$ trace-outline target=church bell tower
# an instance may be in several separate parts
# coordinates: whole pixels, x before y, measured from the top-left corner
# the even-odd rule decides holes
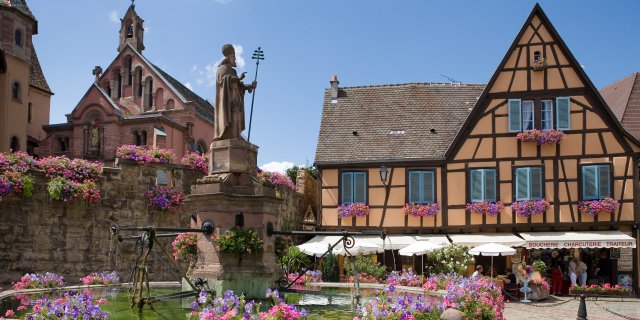
[[[144,32],[143,23],[144,21],[137,15],[133,1],[124,16],[121,20],[120,39],[118,50],[118,52],[122,51],[127,44],[129,44],[136,50],[140,53],[145,49],[143,40]]]

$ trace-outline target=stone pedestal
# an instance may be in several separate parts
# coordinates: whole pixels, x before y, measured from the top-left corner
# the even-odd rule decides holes
[[[211,155],[209,161],[209,169],[210,175],[229,173],[246,173],[255,176],[257,172],[257,153],[258,147],[242,139],[231,139],[229,140],[216,140],[211,143],[210,148]]]
[[[278,268],[275,253],[274,237],[267,236],[266,229],[267,222],[277,223],[276,216],[282,200],[268,195],[240,195],[221,192],[215,193],[204,192],[205,188],[199,185],[188,198],[186,204],[195,215],[195,220],[192,219],[192,227],[200,227],[203,221],[210,219],[214,222],[215,228],[214,234],[209,236],[198,236],[198,261],[193,272],[193,277],[206,279],[210,287],[220,293],[231,289],[237,294],[243,293],[249,298],[264,298],[266,289],[275,287],[278,276]],[[244,216],[244,229],[255,230],[258,236],[264,243],[262,252],[246,256],[240,260],[237,256],[225,253],[221,253],[215,250],[215,237],[236,226],[236,215],[242,212]]]

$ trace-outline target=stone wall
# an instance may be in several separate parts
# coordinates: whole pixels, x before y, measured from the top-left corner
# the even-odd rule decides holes
[[[100,186],[103,198],[96,204],[87,204],[83,202],[68,204],[51,200],[46,189],[47,180],[38,172],[35,177],[36,187],[33,197],[29,199],[13,196],[3,198],[0,203],[0,286],[5,287],[27,272],[54,272],[65,277],[68,283],[78,283],[80,278],[92,272],[117,270],[123,282],[128,281],[133,266],[140,251],[135,248],[135,241],[117,242],[110,232],[110,220],[121,226],[190,227],[193,214],[183,207],[175,212],[162,212],[149,207],[145,194],[149,186],[155,184],[158,169],[165,171],[176,187],[189,195],[192,186],[201,174],[178,165],[159,165],[147,166],[125,161],[112,168],[104,168],[104,174]],[[282,201],[277,216],[279,230],[301,230],[301,224],[307,206],[315,201],[315,180],[309,176],[299,180],[298,192],[279,187],[278,194]],[[148,258],[149,275],[151,281],[177,280],[167,267],[170,263],[157,247]],[[170,251],[171,238],[160,238],[166,249]],[[142,233],[121,231],[121,236],[138,235]]]
[[[51,271],[63,276],[68,283],[78,283],[80,278],[92,272],[116,270],[123,281],[127,281],[139,251],[135,249],[135,241],[118,242],[111,236],[109,220],[123,226],[190,227],[190,214],[180,209],[175,212],[162,212],[149,207],[145,194],[150,184],[154,184],[158,168],[173,176],[174,186],[188,194],[192,183],[202,174],[174,165],[143,166],[125,161],[114,168],[105,168],[101,185],[102,199],[96,204],[87,204],[82,202],[67,204],[50,199],[46,189],[46,180],[42,174],[36,173],[36,188],[32,199],[23,199],[16,196],[4,197],[0,203],[0,282],[4,284],[17,280],[23,273]],[[162,257],[163,263],[152,253],[148,260],[150,280],[176,280],[167,269],[168,259],[156,248],[155,253]],[[169,251],[173,238],[162,238],[161,241]],[[123,232],[123,236],[140,234],[140,232]]]

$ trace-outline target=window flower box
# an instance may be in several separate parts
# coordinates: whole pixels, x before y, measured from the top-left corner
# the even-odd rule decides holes
[[[532,67],[533,71],[543,71],[547,66],[547,64],[546,59],[541,57],[532,64]]]
[[[618,201],[612,198],[605,198],[600,200],[582,201],[579,204],[579,211],[583,214],[591,216],[596,216],[601,213],[607,213],[612,214],[619,206]]]
[[[540,200],[527,200],[515,202],[514,201],[511,205],[512,210],[521,216],[526,218],[533,215],[537,215],[546,213],[551,204],[545,199]]]
[[[520,132],[516,136],[518,140],[525,142],[534,142],[538,145],[547,144],[554,144],[559,143],[565,137],[565,133],[560,130],[543,130],[533,129]]]
[[[492,217],[497,216],[504,207],[503,203],[499,201],[494,202],[484,201],[478,201],[480,202],[467,203],[466,207],[466,211],[469,211],[470,213],[490,216]]]
[[[410,215],[416,217],[431,217],[436,215],[440,209],[438,203],[417,204],[412,202],[404,205],[403,210],[404,215]]]
[[[340,205],[337,209],[339,218],[352,217],[360,217],[369,215],[369,207],[367,204],[359,203],[350,203],[352,204]]]

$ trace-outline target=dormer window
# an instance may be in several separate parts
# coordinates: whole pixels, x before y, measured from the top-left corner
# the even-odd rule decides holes
[[[15,43],[17,46],[22,47],[23,45],[23,35],[21,30],[15,30],[15,36],[14,34],[15,39]]]

